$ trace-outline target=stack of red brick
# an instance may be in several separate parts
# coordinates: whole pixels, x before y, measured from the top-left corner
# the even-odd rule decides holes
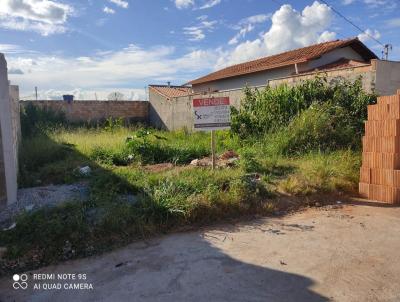
[[[363,143],[362,166],[360,172],[360,176],[359,191],[361,196],[373,200],[393,204],[400,203],[400,90],[398,90],[396,95],[379,97],[377,104],[368,106],[368,121],[365,122],[365,135],[363,138]]]

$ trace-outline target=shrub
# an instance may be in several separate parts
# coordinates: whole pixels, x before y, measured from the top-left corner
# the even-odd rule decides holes
[[[345,116],[347,125],[353,129],[353,135],[359,138],[363,132],[363,122],[367,116],[367,105],[372,104],[376,102],[376,95],[363,92],[361,78],[353,82],[342,79],[336,79],[328,82],[326,78],[318,77],[312,80],[307,80],[294,87],[290,87],[286,85],[282,85],[275,88],[268,87],[263,90],[245,88],[245,95],[240,110],[232,109],[232,131],[244,138],[274,133],[281,130],[297,118],[297,125],[301,127],[301,118],[297,117],[304,111],[309,109],[310,107],[327,103],[327,107],[332,107],[332,110],[325,108],[325,111],[330,111],[329,115],[334,118],[337,123],[343,124],[342,120]],[[319,121],[321,124],[324,117],[319,113]],[[340,126],[332,124],[332,128]],[[337,119],[333,114],[338,113]],[[310,112],[310,115],[317,114]],[[308,116],[302,116],[303,119]]]
[[[26,106],[22,108],[20,113],[21,125],[21,132],[24,137],[31,136],[38,133],[47,128],[56,127],[62,125],[66,123],[65,113],[61,111],[56,111],[52,109],[47,107],[43,108],[36,106],[30,102]]]
[[[359,153],[349,150],[342,150],[329,153],[315,152],[310,153],[302,157],[297,160],[298,166],[296,172],[281,180],[278,185],[280,190],[290,194],[299,195],[305,195],[318,192],[334,192],[336,191],[353,192],[357,191],[361,158]]]
[[[322,104],[316,104],[301,113],[292,120],[287,127],[281,129],[266,137],[267,143],[267,149],[270,154],[281,154],[286,155],[301,154],[309,152],[313,150],[319,150],[323,151],[332,150],[348,147],[353,147],[358,146],[360,140],[356,133],[355,125],[350,122],[346,111],[341,107],[333,105],[330,102]]]
[[[260,163],[256,158],[256,156],[255,151],[249,148],[245,148],[241,153],[240,158],[240,165],[244,171],[244,172],[249,173],[255,172],[259,172],[263,169]]]
[[[127,142],[127,149],[134,158],[144,164],[150,164],[170,162],[177,164],[185,164],[194,159],[203,157],[208,155],[210,151],[202,145],[192,144],[188,144],[184,146],[179,145],[169,142],[167,138],[152,133],[151,131],[143,129],[137,132],[135,136]]]
[[[114,132],[114,131],[122,128],[124,124],[124,122],[123,118],[116,118],[110,117],[106,119],[104,125],[104,130],[107,131]]]

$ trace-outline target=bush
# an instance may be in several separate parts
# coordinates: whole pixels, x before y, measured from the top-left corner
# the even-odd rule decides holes
[[[267,143],[266,147],[270,154],[281,154],[286,155],[303,154],[315,150],[326,151],[349,147],[354,147],[360,145],[360,139],[356,134],[355,126],[350,121],[346,111],[341,107],[335,106],[328,102],[323,104],[316,104],[301,113],[290,122],[288,126],[266,137]]]
[[[185,146],[174,145],[168,142],[167,138],[154,134],[150,131],[144,129],[137,132],[133,138],[127,142],[127,149],[134,158],[144,164],[152,164],[170,162],[176,164],[185,164],[190,163],[191,160],[203,157],[208,155],[210,151],[201,145],[192,144],[188,144]]]
[[[21,131],[23,136],[26,137],[34,135],[43,130],[50,127],[50,128],[55,127],[66,124],[65,112],[60,111],[56,111],[49,108],[41,108],[32,104],[33,103],[29,103],[24,107],[22,107],[20,115],[21,123]]]
[[[254,136],[270,135],[286,129],[286,134],[290,134],[293,129],[297,130],[299,135],[303,135],[296,143],[306,143],[306,145],[298,146],[298,151],[302,149],[319,148],[319,142],[315,140],[330,138],[333,133],[323,134],[322,127],[327,124],[339,135],[346,134],[343,139],[336,138],[337,147],[343,146],[341,140],[352,145],[354,141],[346,142],[348,133],[350,129],[354,139],[360,139],[363,132],[363,122],[367,117],[367,105],[376,103],[376,95],[363,92],[361,78],[353,82],[342,79],[336,79],[329,82],[324,77],[318,77],[312,80],[307,80],[294,87],[283,85],[274,88],[268,87],[263,90],[245,88],[245,96],[240,110],[232,109],[232,131],[242,138],[248,138]],[[286,145],[291,138],[284,137],[281,133],[282,144]],[[338,130],[342,125],[346,125],[345,131]],[[306,135],[311,129],[315,134]],[[306,109],[310,112],[302,114]],[[314,118],[318,119],[314,122],[310,121]],[[315,139],[310,143],[309,138]],[[306,127],[302,131],[300,127]],[[329,119],[334,119],[330,123]]]
[[[280,181],[278,185],[281,191],[295,195],[305,195],[320,192],[335,192],[340,191],[353,193],[357,191],[359,178],[359,169],[361,162],[361,158],[360,153],[349,150],[342,150],[329,153],[315,152],[309,153],[297,160],[298,166],[296,171],[292,174]]]

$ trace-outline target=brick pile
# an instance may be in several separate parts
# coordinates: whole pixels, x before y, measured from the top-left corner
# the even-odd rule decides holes
[[[393,204],[400,204],[400,90],[398,90],[396,95],[379,97],[377,104],[368,106],[368,121],[365,122],[365,135],[362,140],[363,145],[362,162],[362,166],[360,170],[360,176],[359,191],[361,196],[376,201]]]

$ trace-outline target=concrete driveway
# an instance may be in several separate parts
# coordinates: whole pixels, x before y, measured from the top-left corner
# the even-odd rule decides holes
[[[117,251],[100,256],[69,262],[28,273],[28,289],[12,289],[13,281],[11,277],[0,280],[0,301],[185,301],[286,301],[306,302],[319,301],[400,301],[400,208],[347,205],[343,207],[316,208],[282,218],[267,218],[235,225],[228,225],[195,232],[175,234],[130,245]],[[55,274],[56,278],[52,280],[34,280],[40,273]],[[62,280],[57,277],[61,274],[75,274],[76,279]],[[70,289],[79,285],[81,289]],[[49,289],[54,286],[62,289]],[[33,289],[35,285],[41,289]]]

